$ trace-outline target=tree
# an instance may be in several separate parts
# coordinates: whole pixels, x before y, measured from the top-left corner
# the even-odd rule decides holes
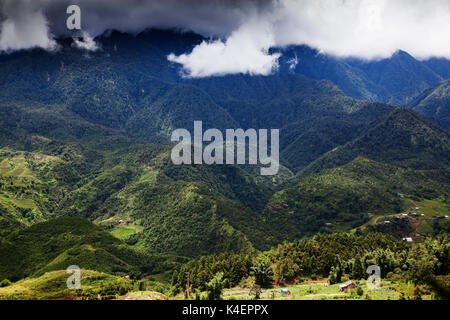
[[[171,285],[174,286],[176,286],[178,282],[178,274],[177,270],[174,270],[171,281]]]
[[[343,268],[344,270],[343,264],[339,256],[338,255],[335,259],[335,265],[331,267],[331,269],[329,275],[328,280],[330,284],[335,284],[341,282],[341,280],[343,273]]]
[[[262,260],[260,261],[256,261],[252,267],[251,268],[251,272],[254,277],[255,275],[255,283],[260,286],[263,287],[267,287],[271,285],[273,278],[274,273],[273,272],[272,268],[269,263],[269,262]]]
[[[435,267],[438,261],[436,257],[425,249],[424,246],[421,245],[412,249],[409,256],[409,268],[408,272],[409,278],[415,285],[422,284],[426,283],[435,273]]]
[[[222,294],[223,290],[226,285],[226,281],[223,277],[223,272],[219,272],[206,284],[208,299],[209,300],[221,300],[222,298]]]
[[[341,282],[342,274],[342,270],[340,265],[338,265],[331,267],[331,270],[329,274],[328,280],[330,284],[334,284],[339,283]]]
[[[358,280],[363,279],[365,275],[364,268],[361,261],[360,257],[357,255],[354,261],[352,269],[352,275],[351,273],[352,278]]]

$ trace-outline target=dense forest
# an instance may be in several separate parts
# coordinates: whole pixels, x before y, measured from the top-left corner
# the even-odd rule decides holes
[[[300,282],[305,279],[327,278],[330,284],[340,283],[350,279],[358,280],[368,278],[366,271],[370,265],[378,265],[381,270],[381,277],[386,279],[411,281],[415,284],[430,284],[439,295],[448,290],[449,254],[450,245],[448,235],[443,233],[417,246],[411,246],[388,235],[374,233],[363,237],[341,233],[328,235],[320,234],[310,239],[298,240],[291,242],[285,242],[269,250],[253,256],[249,255],[223,254],[203,257],[182,266],[180,270],[173,273],[172,282],[172,290],[179,291],[185,289],[187,282],[186,274],[189,273],[190,290],[197,291],[210,291],[209,284],[217,275],[221,276],[225,286],[232,287],[239,285],[243,281],[253,281],[255,285],[263,287],[270,287],[274,284],[281,285]]]

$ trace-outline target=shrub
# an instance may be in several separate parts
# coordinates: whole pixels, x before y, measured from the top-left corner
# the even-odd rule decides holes
[[[386,280],[387,279],[391,281],[397,281],[397,282],[401,280],[402,278],[403,277],[399,274],[393,272],[389,272],[386,276]]]
[[[206,284],[208,297],[208,300],[221,300],[222,298],[222,294],[223,290],[226,285],[226,280],[223,279],[223,272],[219,272]]]
[[[201,300],[201,296],[202,292],[198,289],[194,289],[195,296],[195,300]]]
[[[0,287],[6,287],[10,285],[12,283],[7,279],[5,279],[0,282]]]
[[[363,289],[360,287],[358,287],[356,293],[359,295],[357,296],[362,296],[364,293]]]

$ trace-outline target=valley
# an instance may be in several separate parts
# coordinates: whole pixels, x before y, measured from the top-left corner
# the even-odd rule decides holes
[[[286,48],[279,72],[268,76],[234,75],[197,79],[181,78],[177,66],[166,60],[169,53],[179,54],[201,42],[203,37],[190,33],[154,30],[133,36],[115,31],[98,39],[103,50],[87,53],[74,48],[71,39],[60,39],[61,50],[52,54],[38,48],[0,58],[0,299],[185,299],[187,273],[191,274],[188,290],[191,299],[279,299],[335,300],[354,299],[443,299],[449,283],[450,141],[446,74],[439,72],[449,61],[418,61],[405,52],[398,52],[388,59],[370,63],[322,55],[307,47]],[[175,164],[171,161],[171,132],[181,127],[192,133],[194,121],[202,121],[204,128],[231,129],[280,130],[279,172],[273,176],[260,176],[261,165]],[[71,291],[65,287],[67,266],[76,264],[82,268],[82,290]],[[365,268],[375,263],[382,268],[382,290],[367,289]],[[295,70],[285,69],[284,60],[297,54],[300,61]],[[354,281],[354,290],[339,293],[339,284]],[[282,295],[281,288],[291,291],[289,296]],[[223,295],[213,296],[218,287]]]

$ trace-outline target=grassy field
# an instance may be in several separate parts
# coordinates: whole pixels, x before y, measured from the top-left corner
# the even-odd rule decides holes
[[[281,292],[281,288],[262,289],[261,299],[266,300],[331,300],[361,300],[365,299],[374,300],[399,300],[403,291],[405,299],[414,297],[414,286],[406,284],[387,281],[382,281],[382,286],[378,289],[368,289],[365,280],[354,282],[363,289],[363,293],[359,296],[356,289],[349,292],[339,292],[339,284],[330,285],[326,282],[307,283],[283,287],[283,289],[287,289],[292,293],[288,296],[284,296]],[[233,288],[231,289],[226,289],[223,296],[225,300],[244,300],[251,299],[248,288]],[[427,300],[431,299],[431,295],[423,294],[422,299]]]
[[[128,224],[124,226],[119,226],[115,228],[112,232],[113,235],[118,238],[123,240],[134,234],[143,230],[143,227],[140,226],[135,224]]]
[[[416,207],[420,208],[419,209],[414,211],[420,214],[424,214],[427,217],[437,216],[436,217],[448,215],[450,214],[450,205],[449,205],[445,203],[440,199],[437,199],[433,200],[424,200],[419,202],[415,202]]]
[[[125,227],[117,227],[112,233],[114,236],[120,239],[125,239],[136,232],[133,228]]]
[[[144,228],[139,224],[140,220],[131,221],[131,218],[125,215],[118,215],[104,220],[100,219],[93,222],[109,231],[113,236],[122,240],[124,240],[130,236],[136,233],[141,232]]]

